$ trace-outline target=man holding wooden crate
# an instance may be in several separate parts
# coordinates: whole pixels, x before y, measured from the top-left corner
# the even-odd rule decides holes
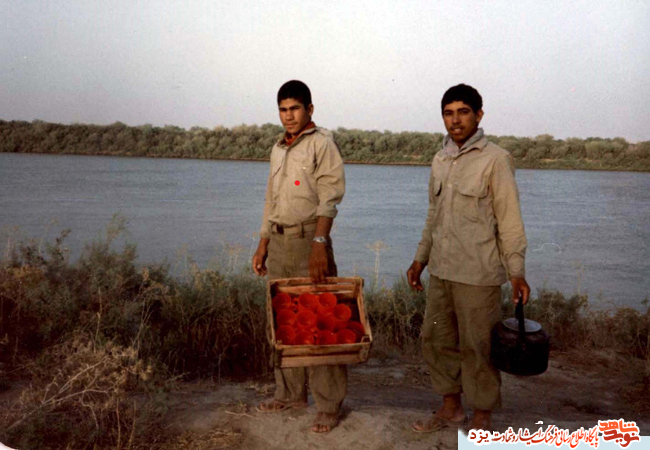
[[[300,81],[290,80],[281,87],[277,96],[280,119],[285,130],[284,136],[275,144],[271,152],[269,174],[259,244],[252,261],[254,272],[261,276],[268,274],[270,280],[281,278],[310,277],[315,284],[324,282],[326,276],[337,276],[337,270],[334,260],[330,231],[337,212],[336,205],[340,203],[346,190],[343,163],[339,150],[330,132],[315,125],[311,119],[314,109],[309,88]],[[316,403],[317,415],[312,424],[312,432],[327,433],[338,424],[338,414],[347,390],[347,367],[343,365],[291,368],[275,368],[276,390],[274,398],[257,406],[259,412],[278,412],[290,408],[307,408],[307,380]]]
[[[429,208],[421,240],[413,262],[407,273],[409,283],[415,290],[424,290],[419,277],[427,264],[430,276],[425,318],[422,326],[423,352],[430,369],[434,390],[443,397],[443,406],[427,418],[412,425],[415,432],[432,432],[445,428],[462,426],[466,418],[461,401],[461,393],[465,394],[466,403],[475,410],[468,429],[491,430],[491,412],[500,406],[500,373],[490,362],[490,332],[501,316],[501,285],[509,280],[512,286],[513,301],[527,303],[530,289],[525,279],[525,253],[527,245],[521,213],[513,158],[507,151],[488,141],[479,125],[483,115],[481,96],[473,87],[462,84],[451,88],[444,94],[441,104],[442,115],[448,134],[443,142],[443,148],[434,156],[429,184]]]

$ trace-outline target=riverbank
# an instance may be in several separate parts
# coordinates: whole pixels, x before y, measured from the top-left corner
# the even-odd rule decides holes
[[[16,448],[212,448],[223,441],[235,448],[259,448],[264,441],[276,439],[269,448],[330,448],[337,443],[371,449],[368,434],[386,435],[392,444],[407,442],[407,448],[427,448],[435,438],[412,436],[407,422],[426,413],[433,398],[429,387],[427,369],[419,357],[419,336],[426,296],[412,291],[402,278],[390,288],[366,291],[367,310],[375,338],[370,363],[352,368],[351,387],[340,428],[321,440],[307,431],[313,406],[305,414],[258,415],[253,406],[272,392],[272,373],[268,365],[270,349],[265,337],[265,283],[246,268],[226,274],[189,265],[183,276],[170,276],[165,265],[136,267],[134,245],[115,250],[111,244],[123,230],[123,223],[115,222],[108,227],[105,238],[89,244],[76,263],[67,261],[61,238],[50,244],[23,243],[7,256],[0,268],[0,386],[5,391],[0,398],[0,441]],[[523,426],[531,428],[538,420],[564,427],[594,426],[597,419],[624,418],[647,426],[650,391],[650,310],[643,313],[629,308],[591,312],[586,295],[567,298],[559,292],[541,290],[527,307],[527,317],[539,321],[552,337],[552,362],[550,371],[536,378],[504,377],[504,409],[495,423],[496,427]],[[513,315],[507,288],[504,292],[504,317]]]
[[[137,425],[147,430],[145,434],[132,434],[132,423],[122,422],[122,441],[96,446],[102,448],[164,450],[203,450],[225,448],[253,450],[270,450],[352,448],[360,450],[395,449],[427,450],[432,448],[457,450],[458,434],[453,430],[421,435],[410,431],[410,424],[427,416],[442,400],[432,392],[427,366],[420,357],[387,356],[373,351],[367,364],[349,366],[349,390],[341,412],[339,426],[326,436],[318,436],[308,430],[316,411],[312,398],[307,410],[265,414],[254,411],[257,404],[273,395],[274,386],[272,374],[243,381],[211,378],[179,383],[157,395],[126,392],[127,403],[148,411],[149,415],[138,420]],[[597,425],[599,420],[618,419],[635,422],[644,437],[650,434],[650,395],[637,375],[644,370],[641,362],[610,351],[587,351],[551,352],[549,368],[544,374],[533,377],[518,377],[502,373],[502,407],[494,413],[493,424],[496,431],[505,432],[507,428],[535,430],[553,425],[562,430],[590,429]],[[72,440],[55,442],[42,424],[35,423],[29,431],[31,438],[0,440],[22,450],[36,449],[83,448],[79,445],[66,447]],[[21,385],[14,385],[11,389],[0,393],[0,408],[11,411],[21,393]],[[130,411],[126,409],[121,412],[131,421]]]
[[[458,448],[458,436],[455,429],[424,435],[411,432],[410,423],[425,417],[442,402],[432,391],[427,367],[421,357],[377,357],[373,355],[366,365],[349,366],[349,390],[342,409],[340,425],[326,436],[317,436],[309,431],[311,421],[316,411],[312,401],[307,411],[289,411],[278,414],[262,414],[255,411],[255,405],[273,394],[274,385],[270,378],[241,382],[214,383],[210,381],[185,384],[168,396],[170,407],[164,420],[170,435],[169,443],[160,442],[160,449],[189,449],[227,448],[246,449],[315,449],[352,448],[360,450],[395,449],[427,450],[433,448],[449,450]],[[553,425],[565,430],[590,429],[597,425],[599,420],[624,418],[628,421],[635,421],[643,436],[650,434],[650,403],[642,385],[633,374],[640,370],[638,363],[609,352],[552,352],[549,369],[543,374],[533,377],[518,377],[502,373],[502,407],[494,413],[494,430],[504,432],[509,428],[535,430]]]

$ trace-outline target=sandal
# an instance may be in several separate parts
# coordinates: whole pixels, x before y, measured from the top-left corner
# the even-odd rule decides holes
[[[430,418],[426,420],[419,420],[412,424],[411,429],[418,433],[430,433],[449,428],[460,428],[467,423],[467,416],[466,416],[459,420],[454,420],[446,419],[433,413]]]
[[[319,434],[322,435],[330,433],[334,427],[335,428],[338,425],[339,421],[336,413],[326,413],[318,412],[316,416],[311,425],[312,425],[311,432],[315,434]],[[313,429],[318,426],[328,427],[325,431],[319,431]]]
[[[307,402],[300,402],[286,403],[282,401],[275,399],[271,399],[271,400],[260,402],[258,406],[255,407],[256,411],[263,413],[274,413],[283,411],[291,408],[294,409],[303,409],[308,407]]]

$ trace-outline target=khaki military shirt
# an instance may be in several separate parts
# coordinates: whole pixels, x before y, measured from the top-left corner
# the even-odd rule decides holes
[[[336,205],[341,202],[345,191],[345,180],[343,164],[339,149],[334,140],[331,132],[318,126],[304,131],[290,146],[286,146],[283,139],[277,142],[272,149],[270,161],[270,170],[267,185],[264,210],[260,234],[261,238],[269,238],[271,234],[271,224],[275,223],[285,226],[296,225],[320,216],[335,218],[337,214]]]
[[[514,176],[515,170],[514,161],[510,153],[483,138],[461,150],[455,157],[445,156],[439,151],[433,159],[429,185],[429,210],[415,260],[427,264],[430,273],[442,279],[473,285],[485,286],[500,285],[512,277],[525,275],[525,254],[527,243],[520,208],[519,195]]]

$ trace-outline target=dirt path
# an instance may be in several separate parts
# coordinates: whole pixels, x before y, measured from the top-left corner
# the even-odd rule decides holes
[[[172,394],[172,408],[168,416],[169,431],[181,434],[174,448],[199,450],[221,448],[262,449],[353,449],[357,450],[457,448],[457,432],[453,431],[424,435],[413,433],[408,424],[424,416],[441,400],[431,392],[427,368],[421,360],[400,358],[380,360],[372,357],[368,364],[351,366],[349,390],[344,406],[340,425],[326,436],[315,435],[308,430],[316,408],[312,403],[306,411],[287,411],[275,414],[262,414],[255,411],[255,405],[272,394],[274,386],[271,380],[258,383],[223,383],[219,385],[185,385],[183,391]],[[618,355],[593,352],[587,356],[577,352],[570,354],[553,354],[548,372],[537,377],[519,377],[503,374],[502,407],[494,416],[495,429],[505,431],[508,427],[538,429],[537,421],[564,429],[592,428],[599,420],[623,418],[636,421],[643,435],[650,435],[650,397],[642,382],[642,362],[627,360]]]

